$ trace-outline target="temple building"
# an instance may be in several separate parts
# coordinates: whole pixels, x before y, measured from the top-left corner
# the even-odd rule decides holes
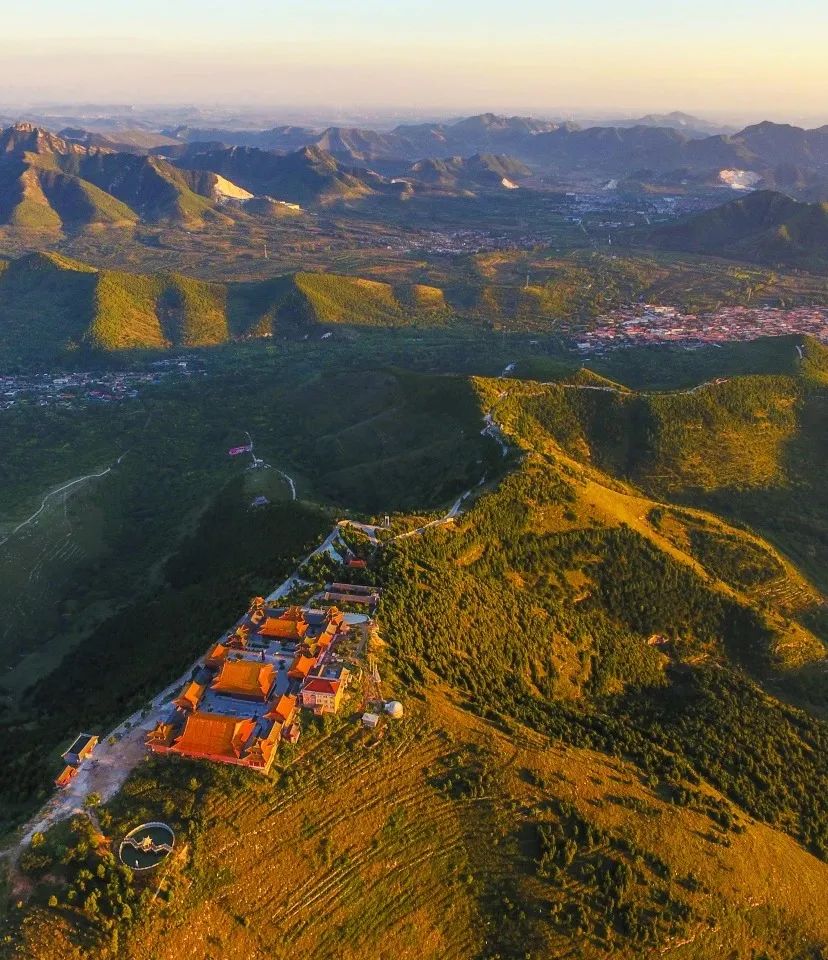
[[[66,766],[56,779],[55,784],[60,788],[66,787],[75,777],[81,764],[92,754],[99,741],[99,736],[82,732],[62,755],[62,759],[66,762]]]
[[[214,693],[246,699],[251,699],[264,701],[268,700],[276,681],[276,671],[271,663],[261,663],[255,660],[238,659],[225,661],[210,688]]]

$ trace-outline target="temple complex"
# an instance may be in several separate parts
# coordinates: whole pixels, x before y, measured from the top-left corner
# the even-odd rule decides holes
[[[281,740],[296,741],[300,731],[295,719],[301,706],[321,715],[339,710],[350,674],[334,653],[337,643],[351,631],[344,614],[335,606],[325,609],[292,607],[270,609],[262,598],[256,596],[241,621],[209,650],[171,706],[169,712],[150,732],[146,740],[149,750],[246,766],[265,773],[271,769]]]

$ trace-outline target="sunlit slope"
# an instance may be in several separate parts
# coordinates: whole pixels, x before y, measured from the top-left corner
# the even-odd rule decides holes
[[[826,556],[826,492],[822,479],[826,457],[826,348],[815,341],[804,340],[801,359],[787,375],[734,377],[675,392],[645,393],[615,389],[592,389],[563,382],[545,384],[510,382],[507,396],[497,401],[498,417],[521,442],[537,447],[552,442],[573,459],[629,481],[652,496],[704,505],[746,522],[769,536],[825,588],[824,563]]]
[[[196,764],[154,762],[139,772],[115,805],[108,834],[119,835],[126,825],[158,817],[175,826],[180,851],[164,882],[164,889],[129,935],[119,938],[121,955],[134,960],[169,960],[182,956],[283,959],[300,952],[321,957],[480,958],[566,955],[574,949],[587,960],[608,955],[630,958],[669,950],[689,960],[703,960],[724,952],[743,960],[763,951],[777,958],[806,957],[827,941],[828,922],[819,893],[828,880],[828,867],[779,831],[750,820],[714,789],[695,788],[690,802],[669,802],[661,789],[644,783],[635,765],[588,749],[556,744],[522,726],[506,732],[472,717],[435,690],[377,745],[348,723],[325,738],[308,733],[288,771],[271,783]],[[109,937],[97,944],[75,912],[42,907],[26,922],[20,947],[31,958],[104,957]],[[275,884],[268,863],[296,881]]]
[[[209,345],[275,334],[295,336],[318,330],[317,337],[333,326],[376,327],[443,324],[451,317],[439,290],[419,285],[394,286],[360,278],[326,274],[297,274],[257,283],[218,284],[176,274],[134,274],[113,270],[100,270],[53,253],[39,253],[0,265],[0,356],[23,362],[63,358],[82,347],[103,350]]]
[[[0,354],[6,362],[45,364],[67,358],[79,350],[115,350],[129,348],[163,348],[175,345],[204,346],[228,341],[225,287],[177,275],[139,275],[111,270],[99,270],[53,253],[30,255],[2,266],[0,270]]]
[[[0,166],[0,223],[11,227],[54,232],[79,226],[131,224],[137,220],[137,216],[128,206],[91,183],[57,170],[22,163]]]
[[[0,132],[0,224],[23,232],[68,233],[112,225],[129,226],[139,221],[199,226],[208,221],[230,221],[214,204],[223,192],[220,178],[208,171],[180,170],[160,158],[102,148],[87,148],[26,124],[20,124]]]

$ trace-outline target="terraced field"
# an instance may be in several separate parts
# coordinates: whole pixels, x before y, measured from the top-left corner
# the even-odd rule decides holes
[[[356,733],[323,741],[298,766],[289,786],[240,804],[237,796],[218,799],[208,810],[209,840],[202,850],[202,872],[208,875],[229,872],[233,879],[213,896],[211,910],[224,914],[222,923],[202,924],[189,915],[182,926],[171,922],[134,950],[134,957],[173,957],[182,947],[198,956],[222,930],[242,925],[251,948],[265,952],[276,929],[283,956],[300,952],[316,956],[360,957],[375,951],[382,940],[388,955],[412,956],[423,950],[418,913],[433,929],[424,956],[460,958],[474,954],[477,944],[469,941],[474,904],[462,891],[461,875],[467,864],[460,824],[464,810],[427,787],[428,771],[446,747],[442,736],[422,719],[410,719],[395,738],[373,744]]]

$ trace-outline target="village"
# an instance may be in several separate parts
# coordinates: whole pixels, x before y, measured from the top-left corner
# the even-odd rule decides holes
[[[638,303],[614,310],[596,319],[593,328],[578,335],[577,349],[584,353],[601,353],[608,349],[666,343],[690,346],[752,340],[762,337],[790,335],[810,335],[828,344],[828,308],[808,306],[787,309],[765,306],[749,307],[741,306],[723,307],[711,313],[684,313],[675,307]]]
[[[108,371],[109,370],[0,375],[0,411],[22,406],[53,407],[68,409],[98,405],[108,405],[138,398],[142,389],[159,384],[171,376],[189,378],[203,373],[203,362],[192,356],[183,355],[152,362],[146,370]]]

